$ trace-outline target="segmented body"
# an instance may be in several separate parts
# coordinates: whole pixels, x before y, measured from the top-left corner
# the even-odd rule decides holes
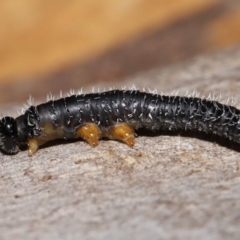
[[[22,115],[13,120],[8,117],[3,118],[0,123],[0,127],[1,145],[3,150],[8,153],[17,153],[19,145],[28,143],[28,139],[38,139],[38,146],[53,139],[62,138],[67,139],[81,137],[85,139],[85,135],[77,134],[79,130],[86,125],[93,124],[95,129],[99,132],[97,137],[107,137],[120,140],[124,140],[111,131],[114,127],[119,126],[124,123],[131,129],[137,129],[142,128],[154,131],[163,129],[166,130],[186,130],[203,131],[207,133],[216,134],[236,142],[240,142],[240,110],[234,107],[225,105],[215,101],[210,101],[205,99],[190,97],[168,96],[161,95],[137,91],[112,90],[107,92],[76,95],[56,100],[51,100],[43,104],[36,106],[32,106]],[[12,136],[6,129],[8,122],[7,118],[11,119]],[[10,134],[12,142],[8,145],[4,142]]]

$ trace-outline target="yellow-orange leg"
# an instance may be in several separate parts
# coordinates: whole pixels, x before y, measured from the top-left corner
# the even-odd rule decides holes
[[[29,138],[27,142],[28,144],[28,156],[32,156],[38,149],[40,145],[44,144],[47,141],[43,141],[39,139],[33,138]]]
[[[108,138],[113,139],[119,140],[125,143],[130,147],[133,147],[135,142],[134,131],[128,124],[124,123],[120,123],[111,128],[107,134],[106,135]]]
[[[101,132],[97,125],[93,123],[88,123],[78,129],[76,133],[76,136],[81,138],[88,142],[89,145],[90,143],[90,146],[94,147],[98,145],[98,142],[101,135]]]

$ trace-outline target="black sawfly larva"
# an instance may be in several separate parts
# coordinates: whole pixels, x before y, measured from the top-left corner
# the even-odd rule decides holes
[[[66,139],[81,138],[88,142],[92,146],[97,146],[100,138],[104,137],[119,140],[131,147],[134,145],[134,130],[139,129],[145,129],[150,131],[167,130],[203,131],[210,134],[215,134],[235,142],[240,142],[240,110],[232,106],[225,105],[213,100],[202,99],[197,97],[167,96],[151,93],[141,92],[137,90],[113,90],[100,93],[78,94],[56,100],[51,99],[45,103],[35,106],[31,106],[21,115],[15,119],[9,116],[3,117],[0,121],[0,148],[4,153],[11,154],[17,154],[21,145],[28,145],[28,152],[29,156],[36,152],[39,146],[51,140],[62,138]]]

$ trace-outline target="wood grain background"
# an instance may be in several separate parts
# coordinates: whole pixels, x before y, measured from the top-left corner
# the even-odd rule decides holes
[[[240,230],[240,155],[239,144],[235,144],[220,138],[199,133],[180,132],[174,133],[162,133],[152,136],[141,135],[137,138],[134,148],[130,148],[121,143],[109,140],[105,141],[101,140],[96,148],[91,147],[82,141],[50,143],[47,147],[42,147],[31,159],[27,155],[27,150],[12,156],[3,155],[0,151],[0,240],[17,239],[31,240],[36,239],[71,239],[107,240],[134,239],[146,240],[173,239],[184,240],[188,239],[239,240]],[[240,47],[216,54],[205,55],[184,63],[162,69],[157,69],[131,77],[122,82],[117,83],[116,87],[135,84],[140,87],[146,84],[170,94],[173,89],[179,89],[179,95],[185,94],[188,89],[189,93],[198,88],[203,96],[214,92],[215,96],[222,94],[222,101],[230,96],[239,101],[240,75]],[[16,115],[20,106],[13,105],[5,109],[11,115]]]
[[[125,0],[119,1],[115,0],[83,1],[60,1],[56,0],[48,1],[37,0],[33,1],[25,0],[3,0],[0,4],[0,55],[0,103],[19,102],[24,102],[30,94],[37,98],[43,97],[50,91],[56,94],[61,90],[66,91],[72,88],[78,89],[84,86],[96,85],[103,82],[116,82],[127,76],[156,67],[164,66],[189,59],[198,54],[221,49],[239,42],[240,38],[240,1],[236,0],[181,0],[177,1],[173,0]]]

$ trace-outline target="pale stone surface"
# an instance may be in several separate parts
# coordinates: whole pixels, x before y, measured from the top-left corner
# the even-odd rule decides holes
[[[135,147],[131,149],[125,145],[114,141],[101,141],[98,147],[92,148],[82,141],[71,143],[55,145],[40,150],[30,159],[25,151],[13,156],[0,155],[0,239],[239,239],[240,233],[240,146],[227,144],[221,141],[217,143],[206,138],[198,139],[193,137],[164,134],[160,136],[141,136],[137,138]],[[163,70],[154,70],[150,72],[140,74],[125,81],[126,85],[146,86],[168,93],[177,88],[182,95],[187,89],[191,93],[195,89],[205,95],[213,92],[217,95],[221,94],[222,98],[233,97],[237,100],[240,87],[240,47],[222,53],[199,57],[189,62],[170,67]],[[11,110],[15,116],[15,105]],[[8,112],[12,112],[8,106]]]

